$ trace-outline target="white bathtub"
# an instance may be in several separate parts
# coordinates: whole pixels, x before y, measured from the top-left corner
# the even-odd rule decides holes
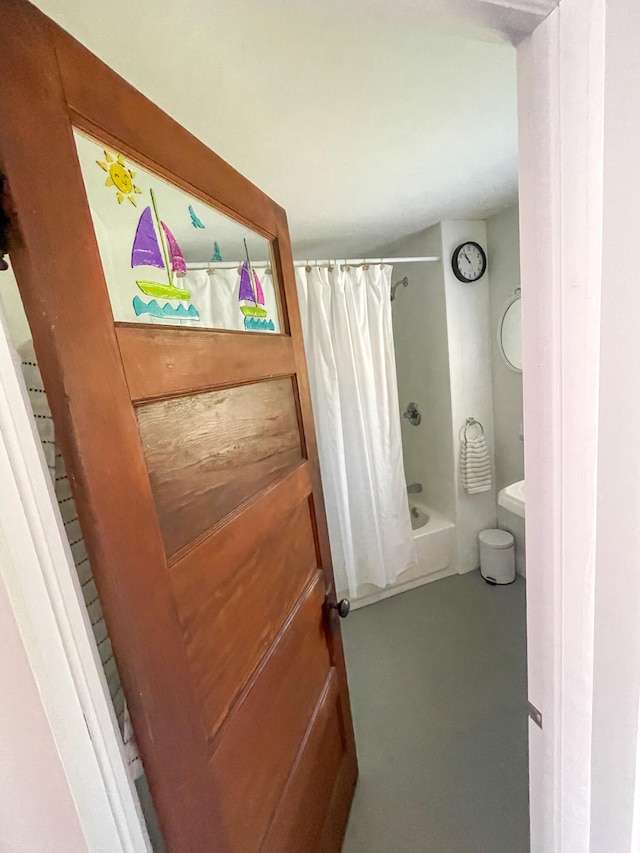
[[[393,584],[382,590],[373,585],[363,585],[357,598],[351,598],[351,604],[354,609],[364,606],[447,576],[456,573],[455,556],[455,525],[444,516],[409,495],[410,510],[416,509],[421,517],[428,517],[428,522],[412,531],[416,549],[417,561],[415,566],[402,573]]]

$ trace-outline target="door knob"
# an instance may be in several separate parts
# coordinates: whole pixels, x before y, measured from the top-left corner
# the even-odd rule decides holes
[[[335,609],[341,618],[345,618],[349,615],[351,606],[349,599],[345,598],[337,602],[329,602],[328,605],[330,609]]]

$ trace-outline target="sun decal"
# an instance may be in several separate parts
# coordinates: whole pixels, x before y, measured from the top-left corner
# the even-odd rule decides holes
[[[127,167],[121,154],[115,155],[110,154],[107,150],[104,149],[105,161],[96,160],[96,164],[109,174],[105,182],[105,186],[114,186],[116,189],[116,197],[119,204],[121,204],[125,198],[134,206],[136,206],[135,194],[139,194],[142,192],[138,186],[134,184],[133,180],[136,174],[135,171]]]

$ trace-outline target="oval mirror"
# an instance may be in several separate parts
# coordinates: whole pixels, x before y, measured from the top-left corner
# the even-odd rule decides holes
[[[508,367],[517,372],[522,372],[521,331],[521,302],[519,294],[509,302],[503,314],[498,331],[498,341],[501,353]]]

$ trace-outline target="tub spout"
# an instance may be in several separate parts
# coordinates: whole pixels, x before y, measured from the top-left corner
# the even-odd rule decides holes
[[[419,493],[423,491],[422,483],[415,483],[407,486],[407,493],[412,494]]]

